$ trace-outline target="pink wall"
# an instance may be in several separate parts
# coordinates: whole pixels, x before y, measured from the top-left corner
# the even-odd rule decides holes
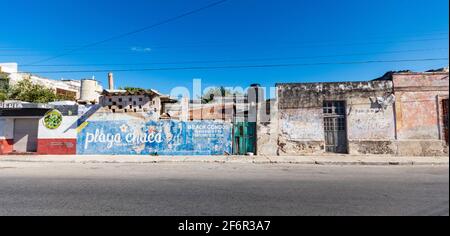
[[[448,98],[449,92],[449,82],[448,73],[399,73],[393,75],[394,89],[396,97],[396,126],[397,138],[400,140],[407,140],[409,139],[422,140],[426,139],[431,140],[443,140],[442,128],[443,124],[442,103],[443,99]]]

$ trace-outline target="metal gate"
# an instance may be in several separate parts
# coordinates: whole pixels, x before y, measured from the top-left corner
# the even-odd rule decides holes
[[[348,153],[347,142],[347,136],[346,113],[346,109],[345,102],[341,101],[327,101],[323,103],[324,122],[326,151],[336,153]]]
[[[254,122],[236,122],[234,125],[234,134],[233,149],[233,153],[236,155],[245,155],[248,153],[256,153],[256,123]]]
[[[39,119],[15,119],[14,122],[14,147],[13,145],[14,152],[21,153],[32,152],[36,152],[37,150],[38,125]]]
[[[446,99],[442,101],[443,105],[443,114],[444,130],[445,140],[448,145],[449,143],[449,101],[450,100]]]

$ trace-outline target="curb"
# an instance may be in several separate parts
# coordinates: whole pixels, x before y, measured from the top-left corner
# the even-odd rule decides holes
[[[111,158],[110,160],[100,159],[97,160],[93,159],[88,160],[76,159],[65,159],[56,160],[41,158],[28,158],[24,159],[16,158],[0,158],[0,163],[9,163],[13,162],[26,163],[60,163],[83,164],[159,164],[194,163],[239,164],[251,164],[268,165],[281,164],[304,165],[335,166],[449,166],[449,160],[441,161],[414,161],[410,160],[400,161],[365,161],[361,160],[355,161],[321,161],[312,159],[310,160],[272,160],[268,158],[253,159],[226,159],[228,158],[221,159],[215,158],[209,159],[182,158],[174,160],[166,159],[157,159],[139,160],[133,161],[122,159],[115,159]]]

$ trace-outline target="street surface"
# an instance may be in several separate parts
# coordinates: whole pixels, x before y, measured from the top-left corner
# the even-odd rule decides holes
[[[333,215],[449,215],[449,166],[344,166],[245,164],[183,163],[145,164],[20,163],[16,162],[0,162],[0,215],[155,215],[159,216],[172,215],[180,216],[193,215],[205,216],[216,215],[248,216],[259,215]]]

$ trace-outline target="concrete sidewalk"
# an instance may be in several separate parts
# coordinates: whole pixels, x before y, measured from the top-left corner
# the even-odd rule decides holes
[[[381,156],[363,156],[341,155],[313,156],[222,156],[62,156],[12,155],[0,156],[0,163],[5,162],[32,162],[55,163],[233,163],[256,164],[292,164],[315,165],[370,165],[374,166],[393,165],[449,165],[449,157],[403,157]]]

